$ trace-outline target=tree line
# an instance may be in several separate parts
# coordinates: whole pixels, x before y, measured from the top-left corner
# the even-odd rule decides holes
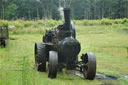
[[[74,19],[79,19],[77,20],[86,19],[90,19],[88,20],[97,19],[108,18],[112,19],[123,18],[128,18],[128,0],[0,0],[0,19],[9,19],[7,20],[18,19],[30,20],[37,19],[57,19],[55,20],[61,19],[60,13],[59,12],[59,8],[62,7],[70,7],[71,9],[71,18]]]

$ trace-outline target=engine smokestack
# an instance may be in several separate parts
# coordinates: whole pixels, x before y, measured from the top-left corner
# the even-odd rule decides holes
[[[71,29],[70,14],[70,8],[64,8],[64,12],[65,24],[65,29],[66,31],[70,31]]]

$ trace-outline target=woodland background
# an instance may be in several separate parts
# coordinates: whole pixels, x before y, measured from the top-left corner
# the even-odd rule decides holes
[[[64,7],[70,7],[72,11],[71,10],[71,15],[72,19],[78,20],[85,19],[91,20],[98,19],[107,18],[111,19],[128,18],[128,0],[0,0],[0,19],[12,20],[19,19],[29,20],[38,19],[57,19],[55,20],[61,19],[60,13],[58,12],[59,8]]]

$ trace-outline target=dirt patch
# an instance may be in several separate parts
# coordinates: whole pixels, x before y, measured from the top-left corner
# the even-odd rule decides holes
[[[128,75],[121,75],[121,77],[126,78],[128,79]]]
[[[108,75],[97,73],[96,75],[96,79],[101,80],[116,80],[120,77],[109,75]],[[77,72],[76,70],[75,75],[80,77],[83,78],[84,78],[84,77],[83,73],[82,73],[78,71]]]
[[[119,77],[114,76],[110,75],[108,75],[97,73],[96,75],[96,79],[103,80],[117,80]]]
[[[100,85],[117,85],[119,84],[114,84],[109,81],[110,82],[102,82],[104,83]]]

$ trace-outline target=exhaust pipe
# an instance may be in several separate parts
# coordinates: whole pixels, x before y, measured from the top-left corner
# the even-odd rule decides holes
[[[71,27],[70,16],[70,8],[64,8],[64,12],[65,24],[65,31],[69,31],[70,32],[71,31]]]

